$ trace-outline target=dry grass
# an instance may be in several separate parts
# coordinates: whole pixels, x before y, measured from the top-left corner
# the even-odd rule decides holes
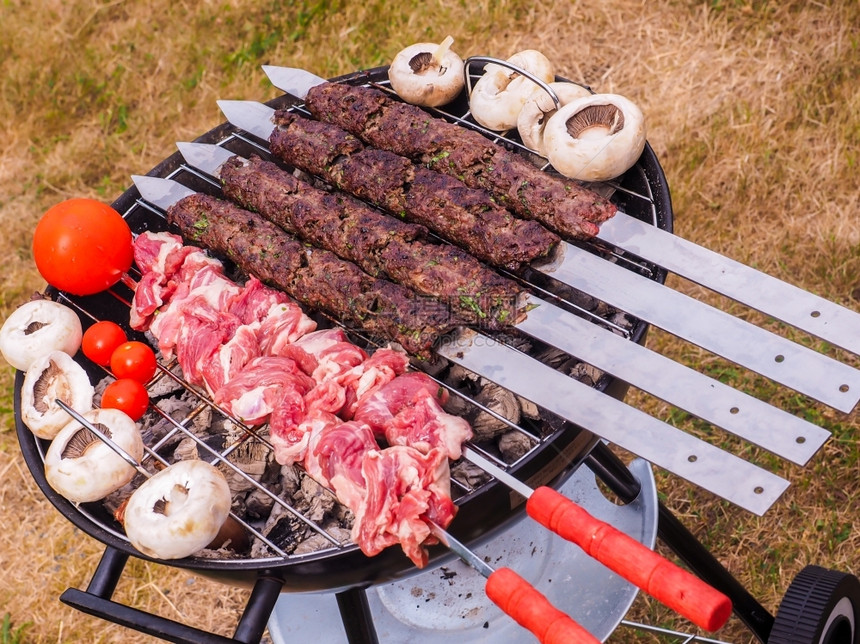
[[[269,99],[275,95],[259,70],[260,62],[301,66],[329,76],[386,63],[400,47],[414,41],[455,36],[459,53],[505,56],[521,48],[539,48],[557,63],[560,73],[602,91],[622,92],[640,104],[648,119],[649,139],[666,171],[681,235],[856,309],[860,295],[860,192],[856,178],[860,145],[860,5],[852,0],[813,3],[724,0],[706,2],[609,0],[599,3],[509,0],[431,0],[414,9],[393,3],[279,2],[98,1],[12,0],[0,4],[0,118],[6,125],[0,144],[0,264],[0,316],[4,317],[42,284],[29,253],[30,234],[41,212],[57,201],[72,196],[95,196],[109,202],[127,187],[130,174],[144,172],[174,150],[173,141],[193,138],[221,121],[215,98]],[[764,518],[753,517],[667,475],[659,478],[664,500],[767,608],[774,610],[794,574],[808,561],[858,573],[858,418],[830,412],[738,373],[731,381],[829,427],[835,436],[806,468],[789,467],[747,448],[745,453],[789,477],[794,485]],[[56,598],[67,586],[85,586],[102,548],[59,516],[33,484],[16,446],[11,407],[12,371],[5,367],[0,375],[2,422],[0,429],[0,505],[7,530],[0,537],[0,603],[33,642],[142,642],[151,639],[68,610]],[[116,600],[226,635],[231,632],[247,593],[169,569],[134,562],[116,594]],[[649,343],[669,356],[716,372],[720,365],[697,350],[655,332]],[[706,436],[708,430],[641,394],[630,399],[647,410]],[[644,600],[636,603],[633,616],[655,623],[677,625],[670,614]],[[734,620],[719,636],[734,642],[751,641],[748,632]],[[676,288],[693,292],[692,286],[674,279]],[[627,632],[612,639],[634,641]]]

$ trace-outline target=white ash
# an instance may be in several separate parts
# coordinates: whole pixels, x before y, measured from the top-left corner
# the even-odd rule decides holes
[[[296,555],[308,554],[332,547],[332,543],[326,538],[319,534],[315,533],[297,545],[293,553]],[[338,525],[327,526],[326,532],[341,544],[348,544],[351,538],[350,531]]]

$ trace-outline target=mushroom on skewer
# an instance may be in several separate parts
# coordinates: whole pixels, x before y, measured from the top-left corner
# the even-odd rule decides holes
[[[70,356],[62,351],[53,351],[35,360],[26,373],[21,391],[21,416],[24,423],[38,438],[53,439],[69,421],[69,415],[55,401],[59,399],[76,411],[82,413],[91,409],[94,389],[85,370]]]
[[[96,501],[105,497],[131,481],[137,470],[92,431],[75,420],[71,420],[57,435],[49,447],[45,460],[45,476],[50,486],[66,498],[76,503]],[[134,421],[123,412],[116,409],[103,408],[86,411],[82,416],[136,461],[142,459],[144,447],[140,433]]]
[[[231,494],[225,476],[214,466],[199,460],[185,460],[176,463],[159,472],[143,483],[130,497],[124,509],[122,518],[126,533],[134,547],[146,555],[163,559],[178,559],[191,555],[209,545],[216,537],[229,514],[231,503]]]
[[[427,43],[414,44],[400,51],[395,57],[389,68],[389,79],[394,90],[404,100],[415,105],[434,107],[449,103],[462,91],[464,84],[464,64],[461,58],[450,48],[454,39],[449,35],[441,44]]]

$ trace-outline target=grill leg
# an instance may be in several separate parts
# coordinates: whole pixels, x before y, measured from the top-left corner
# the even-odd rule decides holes
[[[265,577],[259,577],[255,584],[234,634],[234,640],[247,643],[260,642],[264,633],[268,619],[273,611],[283,585],[283,581],[277,578]]]
[[[690,569],[706,582],[729,597],[732,601],[734,614],[749,628],[759,641],[766,642],[770,634],[774,621],[773,615],[765,609],[663,504],[659,502],[658,517],[658,536]],[[632,501],[639,492],[639,484],[624,465],[603,442],[598,442],[584,463],[625,503]]]
[[[80,611],[107,621],[177,644],[249,644],[261,640],[267,621],[283,584],[281,580],[265,577],[258,578],[239,623],[234,638],[227,638],[131,607],[111,600],[129,556],[111,547],[107,547],[86,591],[70,587],[59,597],[62,602]]]
[[[374,628],[365,590],[360,587],[336,593],[336,598],[349,644],[378,644],[378,638]]]
[[[731,575],[678,519],[660,502],[659,508],[658,536],[668,546],[699,576],[709,584],[729,597],[732,601],[734,613],[752,632],[762,643],[767,641],[774,623],[774,617]]]

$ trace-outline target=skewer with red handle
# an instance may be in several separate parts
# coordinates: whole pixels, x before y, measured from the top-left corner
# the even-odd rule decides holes
[[[563,538],[580,546],[587,554],[648,594],[705,630],[714,631],[723,626],[733,611],[729,598],[700,579],[609,524],[594,517],[580,506],[555,490],[545,486],[532,489],[479,454],[471,448],[464,445],[463,456],[527,499],[526,510],[530,517]]]
[[[439,526],[428,521],[433,534],[468,564],[488,579],[484,590],[488,597],[504,612],[522,626],[534,634],[542,644],[599,644],[599,640],[569,616],[552,605],[546,597],[514,571],[508,568],[493,569],[483,560]]]

